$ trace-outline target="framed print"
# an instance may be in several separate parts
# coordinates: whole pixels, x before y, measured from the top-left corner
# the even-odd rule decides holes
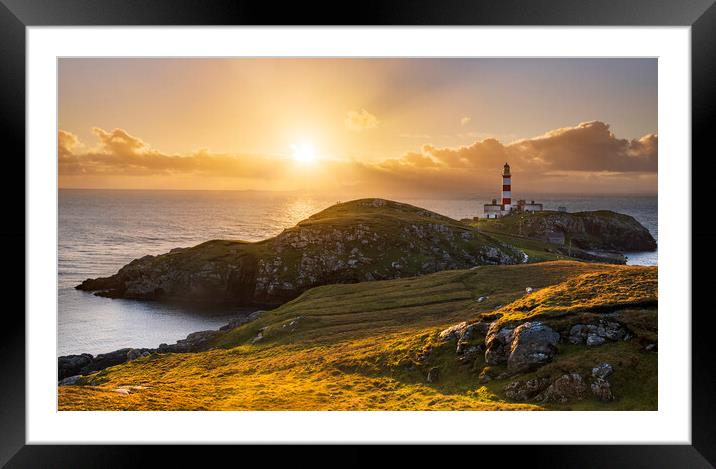
[[[23,276],[10,274],[7,285],[26,291],[22,305],[6,315],[3,339],[2,460],[8,467],[59,466],[129,465],[145,451],[165,458],[165,451],[147,444],[514,444],[515,463],[589,467],[617,466],[710,467],[716,459],[710,314],[697,301],[710,276],[693,270],[707,253],[709,168],[696,168],[694,154],[705,153],[713,96],[715,6],[710,2],[618,2],[440,3],[413,2],[366,5],[348,16],[303,5],[278,11],[247,2],[55,2],[2,0],[3,126],[9,165],[6,204],[13,219],[3,230],[7,245],[24,245]],[[174,446],[168,460],[184,461],[191,450]],[[350,448],[356,462],[370,459],[366,449]],[[20,248],[7,251],[20,266]]]

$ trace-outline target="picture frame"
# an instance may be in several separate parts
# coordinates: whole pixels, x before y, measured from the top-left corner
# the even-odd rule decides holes
[[[419,1],[368,2],[358,7],[327,10],[318,5],[289,4],[278,7],[269,3],[220,1],[213,2],[156,0],[148,4],[126,0],[0,0],[0,62],[2,66],[0,97],[3,140],[15,155],[25,154],[26,66],[26,28],[33,26],[156,26],[209,25],[213,26],[324,25],[350,26],[375,25],[424,26],[687,26],[691,28],[692,116],[692,252],[696,253],[716,236],[706,217],[700,217],[706,210],[710,163],[707,147],[710,119],[716,110],[716,7],[713,0],[666,1],[618,0],[610,2],[554,0],[497,2]],[[711,401],[716,394],[710,313],[701,302],[710,277],[704,269],[700,276],[698,266],[705,262],[703,255],[692,257],[692,382],[691,445],[622,445],[520,446],[509,449],[511,464],[548,465],[554,467],[712,467],[716,462],[716,409]],[[9,467],[85,467],[130,465],[151,455],[161,457],[165,465],[171,461],[186,462],[199,455],[195,447],[97,446],[26,445],[25,318],[19,311],[24,305],[24,297],[5,313],[0,350],[3,386],[0,395],[0,463]],[[16,246],[25,245],[25,205],[10,203],[6,209],[12,222],[3,224],[2,239]],[[347,461],[368,463],[373,457],[366,448],[341,450]],[[17,176],[12,184],[3,185],[5,200],[17,202],[19,190],[25,192],[24,181]],[[5,282],[10,292],[25,291],[25,278],[15,270]],[[11,159],[7,174],[25,174],[24,162],[17,156]],[[13,248],[8,254],[15,266],[25,265],[25,253]],[[292,453],[294,457],[309,459],[308,451],[303,448]],[[429,454],[429,449],[410,452],[421,459]],[[696,170],[696,154],[701,154],[702,167]],[[267,451],[259,448],[252,450],[256,456]],[[219,452],[228,453],[232,448],[222,447]]]

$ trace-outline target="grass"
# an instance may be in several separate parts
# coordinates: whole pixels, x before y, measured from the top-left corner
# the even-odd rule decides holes
[[[561,409],[567,406],[509,402],[502,390],[509,380],[479,381],[484,359],[463,366],[456,360],[455,344],[439,341],[438,334],[444,327],[496,311],[506,314],[523,314],[522,306],[548,317],[556,312],[582,314],[585,309],[611,305],[640,305],[655,289],[655,269],[562,261],[510,266],[482,266],[473,270],[446,271],[419,277],[345,285],[329,285],[311,289],[298,298],[221,337],[216,344],[220,348],[203,353],[155,355],[108,369],[85,379],[86,386],[59,386],[59,410],[524,410]],[[612,362],[616,370],[612,384],[619,399],[606,404],[590,400],[572,405],[574,409],[648,409],[656,406],[656,354],[645,353],[636,340],[605,345],[594,350],[561,344],[558,359],[534,373],[558,374],[564,370],[587,370],[601,360]],[[633,329],[656,336],[654,307],[650,313],[642,307],[631,308]],[[437,382],[426,383],[427,372],[437,366],[441,372]],[[526,286],[542,289],[525,297]],[[264,339],[252,344],[259,330],[263,329]],[[625,300],[631,290],[631,304]],[[488,296],[479,304],[475,299]]]
[[[505,326],[531,319],[563,316],[579,312],[609,311],[630,306],[655,306],[657,302],[657,287],[658,273],[656,267],[627,267],[619,266],[607,271],[587,273],[564,282],[535,292],[497,310],[495,314],[500,314],[499,323]]]

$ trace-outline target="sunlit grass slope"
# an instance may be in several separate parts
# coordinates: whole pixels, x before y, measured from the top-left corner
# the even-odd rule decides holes
[[[484,362],[465,367],[456,361],[454,346],[440,341],[437,335],[444,327],[499,310],[516,314],[510,303],[527,304],[535,311],[569,310],[580,301],[598,308],[602,299],[613,303],[612,296],[600,293],[605,285],[598,284],[591,297],[592,282],[584,279],[607,272],[617,275],[621,282],[635,272],[638,284],[651,282],[643,273],[657,271],[652,269],[562,261],[512,266],[483,266],[476,269],[441,272],[421,277],[346,285],[330,285],[311,289],[298,298],[221,337],[217,349],[201,353],[155,355],[111,368],[85,379],[86,386],[59,386],[59,409],[64,410],[515,410],[542,409],[541,405],[509,402],[502,391],[507,381],[497,379],[481,385],[478,376]],[[610,403],[587,401],[576,404],[571,408],[602,409],[639,409],[655,407],[656,354],[643,358],[636,341],[606,345],[594,351],[567,345],[554,362],[542,368],[542,373],[558,373],[565,369],[590,367],[596,359],[610,360],[616,367],[633,370],[622,373],[611,383],[622,398]],[[633,302],[621,302],[621,306],[641,305],[653,298],[651,287],[633,293]],[[429,368],[440,367],[440,378],[431,384],[425,379]],[[527,286],[541,289],[537,299],[523,298]],[[565,282],[583,293],[566,293],[560,283]],[[646,332],[656,334],[648,320],[642,326]],[[548,408],[566,408],[555,404]],[[637,375],[643,380],[635,385]]]

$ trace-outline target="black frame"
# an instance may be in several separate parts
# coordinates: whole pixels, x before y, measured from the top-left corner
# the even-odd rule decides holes
[[[458,0],[366,0],[354,4],[282,3],[221,0],[49,0],[0,0],[0,140],[6,147],[4,163],[14,183],[1,185],[5,212],[14,223],[4,222],[0,228],[0,238],[7,247],[25,243],[24,205],[11,203],[24,188],[24,180],[14,175],[24,174],[25,128],[25,30],[26,26],[133,25],[446,25],[691,26],[692,54],[692,155],[700,154],[701,171],[692,171],[692,214],[705,213],[709,188],[707,178],[714,163],[709,142],[709,124],[716,111],[716,0],[475,0],[469,2]],[[536,467],[712,467],[716,462],[716,391],[715,355],[710,329],[711,308],[700,310],[697,294],[693,297],[692,332],[692,445],[616,446],[523,446],[467,453],[440,456],[441,451],[413,448],[408,452],[422,459],[434,453],[447,464],[484,463],[500,453],[510,465],[524,463]],[[203,451],[191,447],[83,446],[55,446],[25,445],[25,322],[19,307],[5,308],[0,333],[0,464],[10,467],[122,467],[148,461],[147,456],[161,456],[164,465],[198,458],[206,464]],[[25,306],[19,292],[24,290],[24,259],[19,249],[8,249],[4,258],[12,260],[15,268],[4,284],[12,294],[8,296]],[[710,227],[707,218],[692,217],[692,249],[716,241],[716,229]],[[310,458],[312,465],[325,461],[332,465],[370,461],[364,448],[341,449],[339,458]],[[692,289],[694,294],[709,288],[710,275],[699,275],[696,266],[705,262],[693,262]],[[247,461],[247,456],[266,457],[267,449],[232,449],[224,446],[222,452]],[[307,458],[306,448],[294,448],[287,452],[294,462]],[[668,155],[687,163],[685,155]],[[671,311],[667,314],[689,314]]]

